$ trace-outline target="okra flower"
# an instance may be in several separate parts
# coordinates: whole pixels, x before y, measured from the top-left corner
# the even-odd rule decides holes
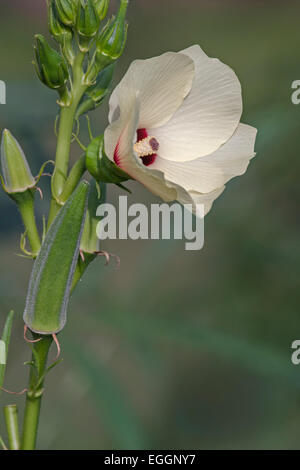
[[[167,202],[175,200],[188,204],[204,204],[206,214],[209,211],[213,202],[222,192],[228,180],[245,172],[250,159],[255,156],[254,149],[256,131],[253,127],[240,123],[242,111],[242,99],[240,82],[232,69],[218,60],[207,56],[197,44],[178,53],[169,52],[151,59],[134,61],[120,83],[113,92],[110,101],[109,125],[105,132],[105,149],[109,158],[125,172]]]

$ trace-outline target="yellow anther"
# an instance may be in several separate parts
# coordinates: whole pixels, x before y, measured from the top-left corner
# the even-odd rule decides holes
[[[138,156],[142,157],[154,154],[158,151],[159,147],[159,144],[157,140],[153,137],[149,136],[144,139],[139,141],[134,144],[134,149]]]

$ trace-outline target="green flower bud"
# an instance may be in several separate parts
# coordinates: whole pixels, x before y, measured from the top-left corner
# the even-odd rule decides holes
[[[67,66],[64,60],[59,53],[52,48],[47,42],[45,38],[41,35],[36,35],[36,47],[35,45],[36,66],[37,72],[40,79],[44,84],[50,88],[55,89],[59,89],[63,88],[67,81],[69,76]]]
[[[128,0],[121,0],[119,10],[117,16],[109,21],[99,36],[97,43],[96,62],[100,70],[120,57],[123,52],[126,42],[128,25],[125,20],[128,3]]]
[[[70,26],[74,26],[76,22],[77,12],[78,10],[79,0],[55,0],[56,5],[57,9],[60,19],[65,25]]]
[[[95,181],[91,182],[89,195],[85,223],[81,240],[80,245],[80,249],[83,253],[87,253],[91,254],[96,253],[100,250],[100,241],[97,235],[97,226],[99,222],[100,218],[96,216],[97,209],[99,205],[105,203],[106,199],[106,184],[101,183],[99,186]]]
[[[66,39],[71,41],[72,37],[72,33],[71,29],[66,26],[60,21],[56,5],[55,4],[55,0],[50,0],[48,8],[48,16],[49,28],[50,32],[55,40],[61,45],[63,45]]]
[[[93,37],[97,34],[99,27],[100,21],[96,10],[94,5],[93,0],[81,0],[78,12],[76,27],[79,37],[79,47],[82,52],[87,52],[90,47],[90,42]]]
[[[35,186],[36,182],[29,167],[25,154],[17,141],[6,128],[3,132],[1,146],[1,157],[2,179],[4,190],[10,195],[17,195],[18,193],[22,193]]]
[[[72,65],[75,57],[73,47],[73,33],[71,29],[63,24],[60,20],[59,17],[56,5],[55,4],[55,0],[50,0],[48,11],[48,16],[49,28],[50,32],[55,40],[59,43],[62,49],[63,54],[68,62]]]
[[[93,0],[98,16],[100,21],[101,21],[106,17],[108,9],[109,4],[109,0]]]
[[[76,117],[77,118],[86,113],[97,108],[101,104],[105,97],[109,92],[109,87],[112,80],[115,67],[115,64],[111,64],[102,71],[98,77],[96,85],[88,89],[83,98],[81,103],[78,108],[77,112]]]
[[[106,156],[104,149],[104,136],[100,136],[92,140],[86,151],[86,167],[90,174],[94,177],[96,181],[108,183],[112,183],[119,184],[131,178],[123,171],[113,162]]]

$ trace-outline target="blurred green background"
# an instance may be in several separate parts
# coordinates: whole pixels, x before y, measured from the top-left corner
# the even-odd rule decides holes
[[[121,268],[105,267],[103,258],[91,266],[72,299],[67,325],[61,336],[64,362],[48,377],[41,418],[39,448],[47,449],[300,449],[300,368],[291,364],[291,342],[300,338],[299,285],[300,248],[299,239],[300,108],[291,103],[291,83],[300,77],[299,27],[300,1],[132,0],[129,12],[130,29],[127,49],[118,66],[116,84],[133,59],[149,57],[199,43],[208,55],[217,57],[234,68],[241,81],[244,97],[243,121],[258,128],[257,155],[244,176],[230,182],[206,219],[206,241],[202,252],[186,252],[182,241],[113,241],[105,243],[103,248],[121,256]],[[3,0],[1,4],[0,27],[1,79],[7,82],[7,105],[0,105],[0,128],[8,127],[20,141],[36,173],[43,161],[53,157],[55,146],[53,125],[57,110],[54,95],[39,83],[31,63],[33,34],[46,32],[45,0]],[[22,339],[22,315],[31,262],[16,256],[22,227],[14,204],[1,193],[0,202],[1,259],[0,286],[0,325],[11,307],[17,312],[5,387],[14,390],[25,388],[28,370],[22,363],[30,358],[30,351]],[[130,183],[133,192],[130,201],[149,202],[157,200],[137,183]],[[107,122],[107,104],[93,114],[93,131],[100,134]],[[23,406],[24,398],[1,394],[2,403],[16,402]],[[108,201],[115,201],[120,191],[109,188]],[[38,202],[39,219],[47,209],[46,202]],[[44,177],[43,188],[47,199],[49,181]],[[79,153],[74,144],[73,159]]]

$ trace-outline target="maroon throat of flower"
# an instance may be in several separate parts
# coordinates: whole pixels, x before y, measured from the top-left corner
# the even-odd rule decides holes
[[[147,130],[143,128],[137,130],[137,140],[133,147],[136,154],[140,157],[142,162],[145,166],[149,166],[154,163],[157,156],[157,152],[159,148],[159,144],[155,137],[149,136]],[[119,145],[117,145],[114,154],[114,160],[117,165],[121,168],[119,155],[118,150]]]

